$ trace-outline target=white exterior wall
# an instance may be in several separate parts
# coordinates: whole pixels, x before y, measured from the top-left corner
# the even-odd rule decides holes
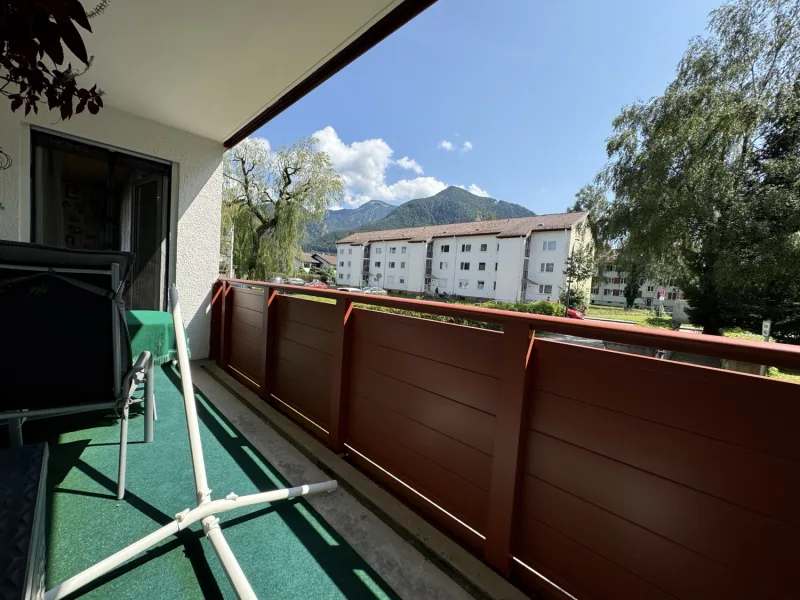
[[[0,137],[4,151],[11,156],[13,163],[9,169],[0,171],[0,202],[5,208],[0,214],[0,239],[30,241],[31,198],[30,181],[30,127],[34,126],[54,134],[65,134],[81,140],[172,162],[170,237],[170,262],[167,273],[168,280],[176,282],[180,290],[183,314],[193,359],[208,357],[209,347],[210,312],[209,307],[211,287],[218,276],[219,261],[223,147],[220,143],[110,108],[103,108],[97,115],[81,114],[68,121],[55,123],[55,113],[45,112],[25,118],[21,112],[0,111]]]
[[[592,304],[625,307],[626,301],[623,292],[626,284],[621,282],[625,275],[615,270],[603,272],[603,274],[607,281],[598,283],[596,287],[600,293],[590,295]],[[681,299],[681,291],[679,287],[674,285],[662,285],[654,281],[645,281],[639,289],[643,297],[635,299],[633,306],[646,309],[648,298],[651,302],[650,306],[654,307],[658,305],[658,291],[663,287],[665,294],[664,307],[671,310],[675,303],[675,298],[670,298],[669,294],[678,294],[678,298]],[[614,283],[614,279],[620,277],[620,283]],[[618,296],[613,296],[614,290],[618,290]]]
[[[483,299],[495,299],[495,283],[497,279],[496,262],[499,266],[498,240],[495,235],[488,236],[469,236],[449,238],[438,238],[434,240],[434,246],[431,289],[438,287],[440,292]],[[461,270],[461,263],[469,263],[469,270]],[[449,245],[449,252],[442,252],[442,246]],[[479,289],[477,284],[484,281],[484,289]],[[466,245],[470,246],[469,252],[461,249]],[[482,272],[479,267],[482,262],[486,265]],[[466,282],[466,287],[459,287],[461,281]],[[486,244],[486,250],[480,250],[482,244]]]
[[[497,288],[495,294],[495,299],[504,301],[515,302],[520,300],[523,266],[523,259],[525,238],[498,238],[494,241],[500,245],[497,276]]]
[[[375,281],[375,285],[379,285],[383,287],[388,290],[397,291],[404,291],[408,290],[409,258],[409,244],[404,241],[390,241],[385,243],[385,248],[382,255],[385,260],[381,260],[384,276],[379,284]]]
[[[528,283],[526,299],[533,301],[547,300],[558,301],[561,289],[566,287],[566,280],[563,273],[571,245],[571,239],[570,230],[535,232],[531,234],[531,246],[528,279],[536,283]],[[553,241],[557,242],[555,250],[544,250],[542,245]],[[539,292],[539,285],[552,285],[551,293]],[[542,271],[542,264],[548,264],[553,263],[553,272]]]
[[[336,284],[340,287],[361,287],[361,273],[363,258],[363,246],[352,246],[348,244],[337,245],[337,275]]]
[[[423,293],[424,289],[426,250],[426,243],[416,242],[408,244],[408,255],[409,257],[408,266],[407,292],[414,294],[419,294]]]

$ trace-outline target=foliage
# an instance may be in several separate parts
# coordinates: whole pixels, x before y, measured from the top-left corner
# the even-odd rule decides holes
[[[549,316],[563,316],[564,312],[563,307],[553,302],[544,301],[528,302],[522,302],[486,301],[479,306],[500,310],[504,310]]]
[[[336,272],[335,267],[329,266],[319,270],[318,273],[320,280],[326,283],[336,283]]]
[[[674,323],[671,319],[656,316],[652,316],[642,320],[639,324],[639,326],[650,328],[664,329],[671,330],[675,330],[679,328],[679,324]]]
[[[315,239],[309,238],[302,244],[307,251],[334,252],[336,241],[355,232],[383,230],[486,220],[533,216],[533,212],[520,205],[479,196],[457,187],[451,186],[431,197],[411,200],[400,205],[387,216],[377,221],[355,228],[330,231]]]
[[[560,303],[566,306],[568,301],[570,308],[581,310],[589,304],[589,299],[585,289],[572,286],[568,295],[567,293],[567,289],[563,287],[560,291],[559,298]]]
[[[625,107],[613,123],[614,132],[606,145],[610,161],[602,175],[615,197],[609,212],[608,232],[623,241],[623,252],[648,269],[664,263],[684,274],[682,287],[692,309],[691,318],[709,333],[719,333],[722,327],[736,321],[736,313],[746,298],[741,297],[747,286],[735,285],[719,271],[725,257],[741,262],[737,254],[743,234],[752,234],[741,229],[752,213],[752,205],[765,181],[751,173],[770,131],[770,122],[781,98],[790,93],[797,80],[800,61],[800,8],[798,0],[734,0],[711,13],[708,37],[693,39],[678,67],[677,76],[661,96]],[[769,303],[755,297],[750,310],[763,313]],[[770,273],[754,274],[767,285]],[[759,256],[771,250],[751,246]]]
[[[39,112],[39,104],[46,101],[49,110],[58,109],[61,119],[66,120],[86,110],[95,115],[103,106],[102,93],[95,84],[90,88],[79,87],[76,80],[92,65],[93,57],[89,56],[77,26],[91,33],[90,19],[79,0],[4,0],[0,13],[0,94],[10,100],[11,111],[24,107],[25,115]],[[63,46],[67,47],[84,66],[82,70],[75,70],[70,62],[63,68],[65,60]],[[10,167],[10,159],[0,148],[0,169]],[[46,56],[54,65],[50,68],[43,62]]]
[[[334,169],[328,155],[314,149],[314,140],[305,138],[292,145],[273,151],[264,139],[248,139],[226,152],[224,164],[223,232],[233,223],[234,229],[233,261],[237,276],[254,280],[264,280],[275,274],[291,272],[294,258],[299,252],[299,241],[309,220],[321,219],[328,207],[340,201],[343,190],[343,181]]]

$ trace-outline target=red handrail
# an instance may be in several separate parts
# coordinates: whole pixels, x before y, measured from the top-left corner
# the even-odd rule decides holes
[[[565,318],[421,300],[349,292],[229,278],[218,278],[224,282],[264,288],[269,287],[283,292],[308,295],[334,299],[349,298],[364,304],[493,323],[524,322],[536,329],[567,335],[687,353],[791,369],[800,369],[800,346],[743,340],[691,333],[656,330],[610,323],[589,322]]]

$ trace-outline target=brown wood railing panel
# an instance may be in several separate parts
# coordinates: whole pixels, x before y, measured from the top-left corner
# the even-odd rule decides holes
[[[228,364],[236,371],[246,376],[245,385],[257,390],[263,378],[261,351],[263,333],[262,329],[263,293],[258,291],[233,286],[228,294],[232,294],[230,322],[230,347]]]
[[[797,462],[718,439],[722,437],[773,449],[766,426],[758,436],[735,437],[732,423],[753,413],[752,376],[541,340],[534,345],[522,507],[525,519],[538,522],[677,598],[765,598],[800,590],[800,532],[796,510],[800,497],[800,466]],[[515,552],[523,561],[529,559],[557,571],[553,554],[536,553],[536,541],[524,533],[516,539]],[[788,414],[773,413],[773,433],[782,430],[781,418],[794,414],[785,394],[768,402],[774,407],[789,407]],[[688,377],[694,386],[681,388],[688,397],[675,398],[671,393],[670,381],[682,386]],[[576,366],[586,366],[587,376],[574,377]],[[678,404],[653,410],[656,393],[661,404]],[[691,423],[693,432],[679,427]],[[783,393],[797,389],[780,387]]]
[[[277,398],[299,412],[322,428],[327,430],[329,422],[329,383],[331,372],[332,333],[334,313],[332,305],[286,296],[277,296],[276,301],[274,352],[274,393]],[[300,418],[298,422],[323,439],[327,439],[327,434]]]

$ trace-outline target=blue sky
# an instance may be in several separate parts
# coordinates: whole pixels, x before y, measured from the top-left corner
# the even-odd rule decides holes
[[[461,185],[476,192],[524,205],[540,214],[564,211],[582,185],[590,181],[605,162],[605,141],[611,132],[611,121],[625,104],[661,93],[674,74],[676,66],[690,38],[705,31],[708,13],[722,3],[718,0],[439,0],[435,5],[261,129],[256,135],[267,138],[273,147],[315,134],[346,181],[345,207],[354,207],[374,197],[396,203],[434,193],[447,185]],[[443,140],[452,144],[452,151],[442,147]]]

